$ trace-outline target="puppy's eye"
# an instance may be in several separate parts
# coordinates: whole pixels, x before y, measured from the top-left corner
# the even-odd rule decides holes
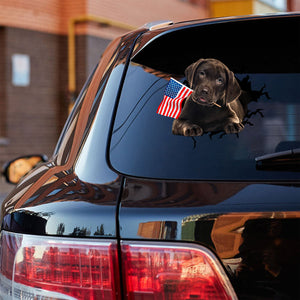
[[[199,75],[200,73],[200,77],[201,77],[205,76],[205,72],[204,71],[200,71]]]
[[[217,84],[223,84],[224,82],[223,78],[219,77],[221,78],[219,78],[216,80]]]

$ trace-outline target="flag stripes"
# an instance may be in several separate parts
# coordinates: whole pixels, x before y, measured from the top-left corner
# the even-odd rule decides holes
[[[162,101],[157,110],[157,113],[161,115],[177,119],[181,113],[183,100],[189,96],[193,91],[179,82],[172,78],[171,78],[166,89],[163,100]]]

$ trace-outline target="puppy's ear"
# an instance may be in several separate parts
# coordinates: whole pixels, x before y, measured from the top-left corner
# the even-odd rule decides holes
[[[239,97],[241,93],[241,89],[237,80],[235,77],[233,72],[229,70],[227,72],[227,84],[225,98],[225,102],[228,103],[232,102],[233,101],[238,97]]]
[[[189,83],[189,87],[192,88],[194,80],[194,76],[197,69],[199,65],[203,63],[205,59],[199,59],[199,60],[188,66],[185,70],[185,74],[186,78]]]

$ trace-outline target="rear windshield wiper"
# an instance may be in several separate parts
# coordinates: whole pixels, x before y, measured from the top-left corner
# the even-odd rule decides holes
[[[296,149],[291,149],[289,150],[272,153],[261,156],[255,158],[256,164],[256,169],[261,170],[267,170],[290,171],[300,171],[300,148],[294,148]]]

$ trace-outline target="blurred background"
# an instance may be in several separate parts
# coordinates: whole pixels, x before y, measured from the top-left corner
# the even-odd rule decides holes
[[[68,108],[79,92],[89,74],[99,59],[103,51],[112,39],[146,23],[159,20],[181,21],[186,20],[228,16],[296,11],[300,11],[300,0],[112,0],[33,0],[29,1],[17,0],[0,0],[0,167],[5,162],[21,155],[42,153],[50,156],[54,148],[58,137],[68,114]],[[13,187],[4,183],[4,179],[0,178],[0,199]]]

